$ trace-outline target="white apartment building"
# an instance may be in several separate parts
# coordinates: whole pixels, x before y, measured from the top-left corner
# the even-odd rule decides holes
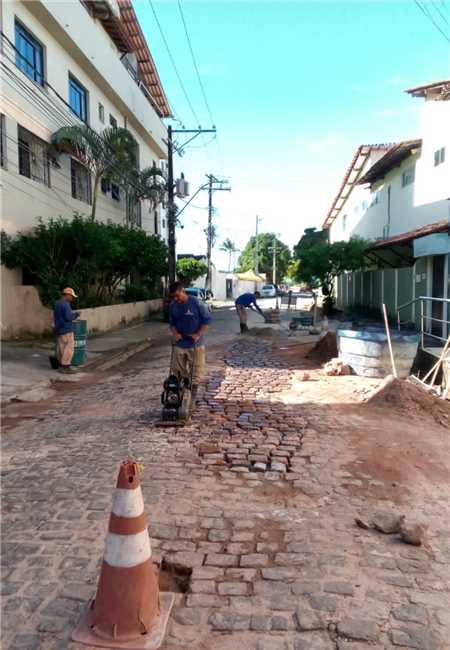
[[[35,226],[38,218],[69,217],[75,212],[89,214],[92,201],[92,179],[86,168],[68,155],[60,155],[56,161],[47,155],[49,141],[53,133],[63,126],[85,123],[98,132],[109,126],[126,127],[138,142],[138,158],[140,169],[155,164],[162,167],[167,156],[166,131],[162,118],[170,117],[170,109],[152,57],[130,0],[6,0],[1,0],[0,124],[1,130],[2,228],[11,233]],[[164,209],[151,210],[149,202],[143,202],[127,216],[124,192],[119,186],[102,183],[97,200],[96,219],[123,223],[131,220],[146,231],[166,237],[166,222]]]
[[[412,97],[423,98],[421,130],[421,138],[389,145],[371,145],[359,147],[323,225],[323,229],[328,229],[330,242],[347,240],[356,235],[372,242],[368,258],[373,265],[373,270],[362,273],[347,273],[339,278],[337,289],[338,307],[361,306],[378,310],[381,303],[386,303],[391,316],[395,316],[399,307],[411,302],[400,315],[405,319],[418,324],[421,307],[417,300],[421,295],[439,299],[425,303],[425,314],[436,319],[445,320],[446,310],[438,300],[450,298],[449,273],[450,157],[450,81],[442,81],[407,90]],[[447,331],[448,325],[429,320],[429,329],[443,336]]]

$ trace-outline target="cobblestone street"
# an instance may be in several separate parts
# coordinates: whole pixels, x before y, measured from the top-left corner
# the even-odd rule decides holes
[[[169,356],[167,345],[156,346],[95,381],[66,388],[51,401],[15,421],[9,415],[3,439],[3,529],[2,572],[4,649],[15,650],[82,648],[69,640],[84,605],[95,591],[118,466],[129,454],[144,464],[142,483],[154,558],[163,568],[162,586],[178,591],[163,649],[218,650],[374,650],[404,648],[450,650],[450,491],[448,430],[429,419],[383,410],[373,412],[364,404],[332,404],[297,399],[293,388],[304,365],[282,353],[286,342],[261,336],[231,337],[237,325],[233,314],[220,312],[209,336],[207,374],[191,424],[183,429],[156,428],[153,424],[160,412],[160,394]],[[420,547],[404,544],[398,537],[356,527],[355,517],[378,509],[397,511],[427,525],[427,543]],[[408,455],[415,450],[424,461],[419,470]],[[335,377],[336,385],[349,378]]]

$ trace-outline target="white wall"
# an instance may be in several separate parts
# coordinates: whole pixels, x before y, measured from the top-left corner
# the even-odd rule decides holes
[[[15,42],[14,20],[16,16],[32,34],[43,44],[46,76],[49,83],[67,102],[69,70],[89,92],[89,124],[97,131],[109,126],[109,115],[114,116],[120,126],[127,126],[138,142],[141,168],[150,165],[165,156],[165,146],[162,141],[166,131],[159,117],[120,61],[120,54],[100,23],[92,18],[78,0],[62,2],[22,2],[12,0],[3,3],[3,30],[11,41]],[[2,214],[4,228],[10,232],[31,227],[36,224],[37,217],[47,218],[61,216],[70,217],[74,211],[90,214],[90,206],[71,197],[70,160],[68,156],[60,156],[61,169],[50,167],[51,188],[18,174],[17,124],[19,124],[44,140],[49,141],[52,133],[61,126],[77,122],[77,119],[50,89],[41,87],[32,81],[15,66],[13,49],[5,44],[3,60],[20,82],[14,81],[2,71],[0,109],[6,116],[7,170],[2,170],[3,196]],[[125,201],[118,202],[98,191],[97,218],[125,223]],[[150,233],[154,232],[154,215],[146,201],[142,204],[142,228]],[[98,112],[99,101],[105,108],[105,124],[101,123]],[[158,232],[161,233],[164,216],[158,208]]]

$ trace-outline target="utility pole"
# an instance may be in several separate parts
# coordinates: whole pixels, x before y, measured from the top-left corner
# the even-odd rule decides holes
[[[172,128],[169,124],[168,129],[168,179],[167,183],[168,197],[168,211],[167,215],[168,229],[168,262],[169,284],[175,283],[176,273],[176,238],[175,234],[176,220],[176,206],[174,202],[174,189],[173,166],[173,151]]]
[[[212,241],[212,214],[213,210],[212,203],[212,195],[213,177],[211,173],[208,177],[208,215],[207,238],[207,271],[205,287],[205,291],[211,291],[211,263]]]
[[[215,127],[211,129],[201,129],[201,128],[189,130],[185,129],[173,129],[169,124],[168,129],[167,145],[168,149],[168,178],[167,182],[168,202],[167,212],[168,232],[168,261],[169,283],[173,283],[176,278],[176,236],[177,208],[175,201],[173,165],[173,154],[175,149],[179,155],[182,155],[184,147],[202,133],[216,133]],[[173,134],[181,134],[193,134],[189,139],[180,146],[173,142]]]
[[[207,234],[207,272],[205,286],[205,290],[207,291],[212,289],[211,284],[211,256],[212,252],[213,228],[212,220],[213,212],[212,197],[213,191],[231,191],[231,188],[222,186],[225,181],[221,181],[211,174],[207,174],[208,182],[208,224],[206,232]],[[219,187],[213,187],[216,183]]]
[[[276,283],[276,245],[277,243],[276,236],[274,236],[273,251],[273,266],[272,281],[275,286]]]
[[[259,266],[259,254],[258,235],[258,227],[260,219],[260,218],[257,214],[256,217],[255,238],[255,273],[258,274]]]

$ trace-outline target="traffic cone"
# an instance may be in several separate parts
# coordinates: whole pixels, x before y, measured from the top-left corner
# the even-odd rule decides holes
[[[151,559],[151,549],[137,464],[129,459],[121,464],[113,501],[102,566],[96,596],[90,603],[82,619],[72,635],[73,640],[87,645],[111,648],[125,648],[129,650],[153,650],[161,646],[174,597],[171,593],[159,593],[158,571]]]

